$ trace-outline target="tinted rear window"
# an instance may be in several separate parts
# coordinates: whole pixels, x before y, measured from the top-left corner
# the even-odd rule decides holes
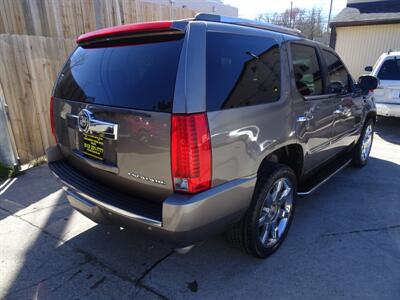
[[[390,59],[385,61],[382,65],[378,74],[378,78],[381,80],[400,80],[400,60],[398,59]]]
[[[275,39],[264,37],[258,37],[233,34],[211,32],[207,34],[207,77],[206,81],[207,109],[209,111],[273,102],[278,100],[280,96],[280,53],[278,44]]]
[[[138,45],[134,45],[104,48],[87,48],[78,47],[67,62],[60,76],[55,92],[55,97],[65,99],[97,104],[144,110],[168,112],[172,112],[172,107],[176,75],[183,39],[172,41]]]

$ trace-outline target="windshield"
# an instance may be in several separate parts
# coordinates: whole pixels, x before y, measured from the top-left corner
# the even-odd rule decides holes
[[[400,80],[400,60],[395,58],[394,59],[390,59],[385,61],[382,65],[378,74],[378,78],[381,80]]]
[[[183,39],[170,41],[145,44],[98,48],[86,48],[78,47],[66,63],[60,75],[54,96],[59,98],[96,104],[153,111],[171,112],[173,99],[176,75]]]

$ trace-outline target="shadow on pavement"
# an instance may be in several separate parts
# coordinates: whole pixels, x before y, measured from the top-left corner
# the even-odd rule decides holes
[[[73,210],[67,202],[63,193],[55,179],[49,172],[46,166],[30,170],[19,178],[17,182],[0,197],[0,236],[7,236],[0,241],[1,264],[7,262],[0,277],[0,299],[4,296],[8,299],[79,299],[85,298],[98,299],[153,298],[156,296],[137,286],[137,281],[156,262],[169,254],[172,249],[160,241],[153,240],[139,232],[122,230],[117,227],[99,226]]]
[[[10,179],[10,185],[6,184],[6,190],[3,186],[0,196],[0,208],[9,213],[15,213],[31,206],[32,210],[43,208],[47,205],[49,206],[58,204],[44,201],[46,203],[36,207],[35,206],[39,201],[54,193],[61,190],[61,185],[56,181],[54,179],[46,164],[38,167],[31,169],[19,176]]]
[[[375,132],[378,136],[387,141],[394,144],[399,145],[400,145],[400,118],[388,117],[378,117],[377,123],[375,128]]]
[[[399,219],[400,203],[400,165],[380,159],[373,158],[364,169],[347,168],[307,198],[298,198],[295,219],[286,241],[276,253],[266,260],[261,260],[249,257],[237,250],[231,248],[220,238],[211,239],[184,256],[174,255],[160,265],[146,277],[146,284],[158,290],[171,299],[224,299],[297,299],[301,297],[307,299],[364,299],[368,298],[391,299],[400,293],[400,223]],[[196,283],[196,293],[187,287],[194,282]]]
[[[88,225],[77,230],[87,219],[72,210],[62,197],[58,197],[49,209],[22,216],[25,220],[35,225],[28,228],[22,220],[10,235],[22,243],[25,234],[29,246],[23,252],[23,263],[10,280],[7,299],[35,298],[40,299],[88,298],[97,299],[154,298],[155,294],[139,295],[137,280],[146,275],[143,282],[157,293],[171,299],[204,298],[266,298],[281,299],[303,295],[306,299],[337,298],[366,298],[362,291],[367,291],[371,297],[390,298],[397,292],[400,278],[400,230],[390,228],[399,225],[400,165],[376,158],[372,158],[364,169],[347,168],[311,196],[298,200],[296,216],[287,240],[278,252],[267,260],[261,260],[250,257],[231,247],[219,236],[196,247],[185,256],[170,254],[170,246],[134,230],[120,230],[114,227]],[[30,187],[23,185],[26,176],[50,176],[43,170],[32,170],[15,185],[8,193],[19,194],[11,199],[20,202],[24,208],[55,192],[59,187],[53,183],[49,186],[37,186],[33,182]],[[31,194],[34,187],[39,189],[37,193]]]

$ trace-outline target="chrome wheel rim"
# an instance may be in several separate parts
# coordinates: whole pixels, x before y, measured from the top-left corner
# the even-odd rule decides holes
[[[368,157],[371,149],[372,143],[373,129],[371,124],[367,126],[367,127],[364,134],[361,147],[361,158],[364,162]]]
[[[293,187],[291,181],[287,178],[280,178],[274,183],[264,199],[264,202],[260,212],[258,223],[259,235],[259,239],[262,245],[269,248],[278,243],[285,231],[288,225],[292,211],[293,201]]]

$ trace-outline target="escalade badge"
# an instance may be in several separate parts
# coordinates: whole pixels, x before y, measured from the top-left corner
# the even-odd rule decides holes
[[[128,176],[130,176],[136,179],[141,179],[139,180],[147,181],[153,183],[162,185],[166,185],[166,182],[163,180],[161,180],[145,176],[142,175],[134,172],[128,172]]]
[[[91,112],[85,109],[84,109],[80,111],[78,115],[78,126],[80,131],[83,132],[87,133],[89,130],[91,118]]]

